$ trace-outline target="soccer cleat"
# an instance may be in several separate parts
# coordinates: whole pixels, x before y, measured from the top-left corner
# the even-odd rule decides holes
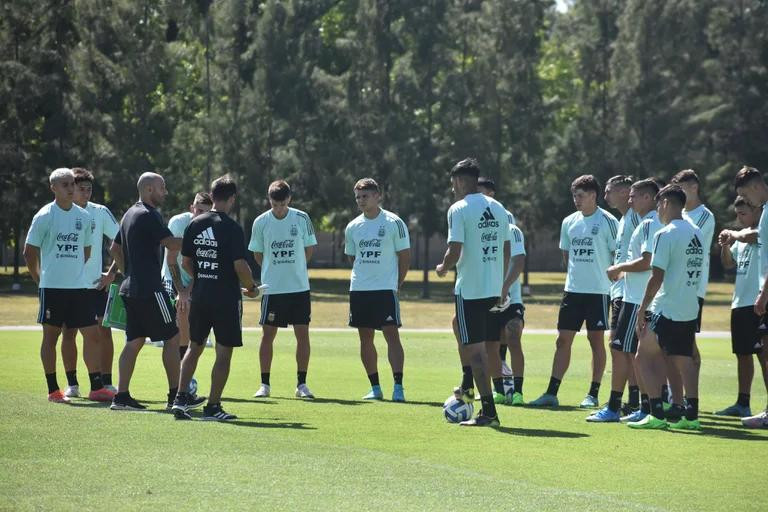
[[[665,416],[669,423],[673,423],[676,422],[683,417],[685,413],[685,409],[682,405],[673,403],[670,408],[666,411]]]
[[[115,393],[103,387],[96,390],[90,391],[88,398],[89,400],[99,402],[110,402],[114,399]]]
[[[506,395],[501,393],[495,392],[493,392],[493,400],[495,404],[506,404]]]
[[[634,411],[639,410],[640,406],[639,404],[635,405],[626,402],[622,404],[622,405],[619,412],[623,416],[631,415]]]
[[[475,427],[496,427],[500,426],[500,422],[497,416],[493,417],[486,416],[481,413],[474,418],[459,423],[460,426]]]
[[[698,419],[692,420],[683,417],[675,423],[669,423],[669,427],[673,429],[684,430],[701,430],[701,426]]]
[[[314,399],[315,397],[309,389],[306,384],[301,384],[296,387],[295,396],[298,398],[310,399]]]
[[[229,421],[237,419],[237,416],[226,412],[222,409],[220,404],[215,405],[208,405],[203,408],[203,415],[201,419],[204,421]]]
[[[392,402],[405,402],[404,387],[400,384],[395,384],[393,389],[392,398]]]
[[[630,414],[622,417],[620,419],[621,422],[639,422],[647,416],[647,413],[642,412],[642,410],[638,409]]]
[[[738,404],[734,404],[719,411],[714,412],[715,415],[720,416],[730,416],[743,418],[752,416],[752,414],[749,406],[742,406]]]
[[[155,347],[162,348],[164,347],[164,341],[162,340],[158,340],[160,341],[150,341],[150,344]]]
[[[507,403],[510,405],[515,406],[521,406],[525,405],[525,402],[522,393],[516,392],[514,392],[511,397],[512,398],[509,398]]]
[[[454,397],[458,400],[464,401],[466,403],[470,404],[474,403],[475,399],[475,394],[473,388],[464,389],[459,386],[454,388]]]
[[[586,422],[620,422],[620,417],[618,412],[612,411],[606,406],[586,418]]]
[[[503,377],[512,377],[513,375],[512,369],[509,367],[506,361],[502,361],[501,366],[502,367],[501,372]]]
[[[669,424],[665,420],[656,418],[652,415],[648,414],[642,420],[635,422],[631,422],[627,423],[627,426],[634,429],[664,429],[668,428]]]
[[[371,387],[370,391],[364,396],[361,398],[364,400],[383,400],[383,394],[381,390],[380,386],[376,385]]]
[[[172,411],[175,420],[191,420],[193,419],[191,415],[186,411],[184,410],[176,409]]]
[[[117,393],[117,389],[115,386],[111,385],[105,385],[104,388],[110,391],[115,394]]]
[[[582,408],[595,408],[599,406],[599,404],[597,398],[590,395],[586,395],[584,399],[580,404],[579,407]]]
[[[663,409],[665,412],[669,410],[674,405],[668,402],[663,402],[662,405]]]
[[[130,395],[124,396],[115,395],[115,396],[110,407],[111,410],[123,410],[142,411],[146,409],[146,407],[138,402],[132,397]]]
[[[53,392],[48,394],[48,401],[55,403],[70,403],[71,401],[69,397],[65,396],[66,395],[57,389]]]
[[[559,401],[557,396],[545,393],[535,400],[528,403],[528,405],[536,407],[559,407]]]
[[[183,410],[184,412],[198,408],[204,404],[207,398],[186,393],[185,394],[172,397],[168,393],[168,404],[167,408],[173,411]]]
[[[768,410],[754,416],[746,418],[742,418],[742,423],[745,427],[750,428],[768,428]]]
[[[66,390],[64,392],[64,396],[68,398],[71,398],[80,397],[79,386],[77,385],[73,385],[71,386],[67,386]]]
[[[270,396],[270,386],[266,384],[261,384],[260,388],[257,391],[253,396],[255,398],[265,398]]]

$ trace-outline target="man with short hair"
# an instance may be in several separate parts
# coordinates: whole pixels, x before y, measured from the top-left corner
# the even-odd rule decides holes
[[[84,341],[83,352],[91,384],[90,401],[110,401],[114,394],[102,386],[99,359],[99,339],[96,327],[97,320],[87,293],[85,265],[90,257],[92,241],[91,218],[87,211],[74,204],[75,176],[69,168],[58,168],[52,172],[49,178],[50,187],[55,200],[41,208],[34,217],[28,231],[23,252],[31,277],[38,286],[40,305],[38,323],[42,324],[43,334],[40,353],[48,389],[48,400],[55,403],[69,403],[70,399],[61,392],[56,377],[56,344],[64,326],[80,330]]]
[[[96,331],[99,338],[100,364],[101,378],[104,388],[115,394],[116,389],[112,384],[112,368],[114,349],[111,329],[101,325],[107,302],[107,289],[116,276],[112,273],[103,273],[102,246],[104,237],[113,240],[119,229],[119,224],[107,207],[90,201],[94,180],[93,174],[85,168],[73,168],[75,187],[73,200],[76,205],[86,210],[91,217],[91,234],[92,248],[90,257],[85,264],[84,279],[87,290],[88,303],[97,319]],[[65,326],[62,331],[62,340],[61,353],[68,384],[64,394],[68,397],[80,397],[79,386],[76,374],[77,362],[76,334],[78,329]]]
[[[634,371],[634,356],[637,350],[636,324],[640,305],[650,274],[653,236],[663,226],[657,218],[655,197],[659,189],[658,185],[651,179],[645,179],[634,183],[630,189],[629,204],[641,220],[625,247],[627,257],[626,261],[613,265],[607,269],[608,277],[614,281],[623,274],[624,288],[620,310],[617,316],[616,327],[612,332],[610,344],[612,364],[611,385],[611,394],[607,405],[586,419],[590,422],[638,421],[650,412],[647,392],[643,392],[642,399],[638,400],[640,407],[621,418],[620,413],[624,387],[630,375],[637,375]]]
[[[404,353],[399,334],[401,324],[398,294],[410,267],[410,240],[407,225],[395,214],[381,208],[381,189],[373,178],[364,178],[357,181],[353,189],[356,202],[361,214],[350,222],[345,229],[345,253],[352,262],[349,302],[350,307],[349,326],[358,329],[361,359],[371,386],[363,400],[383,400],[377,365],[377,352],[374,344],[375,330],[381,330],[388,347],[388,358],[393,374],[394,383],[392,401],[405,402],[403,382]]]
[[[762,206],[763,208],[758,225],[757,234],[760,260],[759,285],[759,293],[755,301],[754,308],[756,314],[760,316],[759,330],[764,346],[768,340],[768,315],[765,310],[768,303],[768,206],[768,185],[759,171],[752,167],[745,166],[737,173],[734,183],[737,194],[745,198],[748,203],[754,207]],[[742,418],[742,424],[750,428],[768,428],[768,408],[755,416]],[[745,242],[753,241],[746,237],[736,239]]]
[[[292,198],[290,185],[282,179],[270,183],[267,193],[271,208],[254,220],[248,249],[252,251],[255,259],[261,268],[261,282],[267,286],[261,301],[261,313],[262,337],[259,351],[261,378],[261,385],[253,397],[261,398],[270,396],[270,377],[274,341],[279,328],[293,325],[296,342],[297,382],[295,393],[296,398],[314,399],[306,383],[310,353],[310,342],[308,326],[311,319],[311,304],[309,280],[307,266],[317,242],[311,219],[307,213],[289,206]]]
[[[699,430],[698,409],[698,373],[693,358],[699,304],[697,295],[700,280],[704,272],[704,259],[708,251],[702,242],[702,233],[700,229],[683,218],[683,209],[686,203],[686,195],[680,186],[672,184],[662,188],[656,196],[658,218],[665,226],[655,234],[653,243],[652,274],[649,280],[639,309],[636,329],[639,341],[636,362],[644,388],[649,395],[650,413],[641,420],[627,423],[629,427],[637,429],[661,429],[669,427],[686,430]],[[671,362],[682,377],[684,390],[687,401],[684,415],[667,423],[660,390],[665,378],[665,357]]]
[[[583,408],[592,408],[598,406],[598,395],[606,360],[604,341],[604,332],[608,325],[609,295],[611,284],[606,272],[613,258],[618,230],[618,221],[608,212],[598,206],[597,199],[601,187],[593,175],[582,175],[572,182],[571,191],[577,211],[563,220],[560,237],[560,246],[567,269],[565,288],[558,318],[558,334],[550,381],[545,393],[528,405],[557,407],[559,403],[557,395],[561,382],[570,363],[571,347],[576,334],[586,321],[588,339],[592,353],[592,381],[586,397],[579,406]]]
[[[183,267],[191,278],[191,302],[189,311],[191,344],[182,361],[178,391],[172,409],[177,419],[192,419],[187,410],[194,395],[186,392],[211,330],[215,332],[216,346],[216,356],[211,375],[211,387],[208,403],[203,409],[203,420],[228,421],[238,418],[224,411],[221,405],[221,395],[228,378],[233,348],[242,346],[242,306],[241,291],[250,297],[257,297],[258,290],[252,278],[251,270],[246,261],[246,250],[242,227],[228,216],[235,204],[237,190],[235,182],[227,175],[212,182],[211,189],[213,207],[210,211],[195,217],[184,232],[182,247]]]
[[[721,416],[734,416],[743,418],[752,416],[750,406],[750,394],[754,371],[753,353],[757,357],[767,390],[768,388],[768,366],[766,366],[766,352],[759,332],[760,318],[754,311],[754,304],[759,292],[759,248],[756,240],[750,243],[735,240],[726,229],[718,236],[721,246],[721,261],[725,269],[735,269],[736,276],[731,309],[731,332],[732,350],[737,359],[738,394],[736,403],[714,413]],[[743,197],[738,196],[734,203],[734,208],[739,224],[744,228],[756,229],[762,211],[762,207],[752,207]]]
[[[119,359],[119,375],[118,392],[112,401],[111,410],[142,410],[147,409],[130,395],[129,386],[138,355],[147,337],[154,341],[165,340],[162,357],[169,387],[167,409],[171,408],[176,395],[179,380],[180,360],[178,345],[179,338],[174,309],[162,282],[161,273],[160,247],[179,250],[182,239],[173,237],[156,208],[162,204],[167,194],[165,182],[161,175],[146,171],[139,178],[137,184],[140,199],[122,217],[120,229],[109,251],[114,258],[113,267],[117,266],[125,276],[120,289],[126,312],[126,342]],[[198,407],[202,405],[204,398],[189,406]]]
[[[461,426],[499,426],[500,422],[496,411],[489,371],[487,342],[499,337],[499,320],[492,318],[492,308],[501,304],[509,292],[510,282],[505,281],[510,260],[509,221],[506,210],[502,204],[478,191],[479,165],[474,158],[466,158],[455,165],[451,171],[451,185],[457,201],[448,209],[448,248],[441,263],[436,266],[437,275],[443,278],[454,265],[458,271],[454,288],[456,312],[462,351],[465,359],[470,362],[474,379],[480,394],[482,407],[475,418],[462,422]],[[491,348],[492,356],[495,360],[498,350]]]

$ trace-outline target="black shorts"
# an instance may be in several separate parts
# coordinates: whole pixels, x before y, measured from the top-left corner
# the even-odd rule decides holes
[[[619,298],[611,299],[610,304],[611,313],[610,326],[610,331],[616,331],[618,325],[618,321],[621,309],[623,302],[623,297],[617,297]]]
[[[261,308],[260,325],[267,325],[275,327],[286,327],[289,325],[309,325],[311,318],[311,306],[310,293],[308,290],[303,292],[263,295],[261,302]]]
[[[701,331],[702,317],[703,308],[704,302],[704,298],[699,297],[698,300],[699,307],[698,314],[696,321],[696,333],[699,333]]]
[[[397,293],[393,290],[373,290],[369,291],[349,291],[349,327],[379,329],[385,326],[401,326],[400,308]]]
[[[763,343],[758,329],[760,324],[760,319],[754,311],[754,306],[747,306],[738,308],[731,309],[730,326],[731,330],[732,352],[738,355],[748,355],[761,353],[763,349]]]
[[[39,312],[37,322],[58,327],[80,328],[89,327],[98,323],[92,305],[87,289],[70,289],[40,288],[39,293]]]
[[[199,345],[204,345],[208,339],[211,329],[213,329],[217,344],[229,347],[242,347],[242,301],[233,302],[209,303],[191,302],[189,316],[190,341]]]
[[[565,330],[580,331],[582,324],[586,322],[587,331],[604,331],[608,326],[609,295],[600,294],[565,292],[562,299],[559,312],[557,330]]]
[[[637,321],[640,305],[624,302],[622,300],[622,305],[617,320],[617,324],[613,338],[610,342],[611,349],[622,352],[634,354],[637,350],[638,342],[636,331]]]
[[[175,299],[177,295],[177,290],[176,292],[175,286],[172,280],[164,280],[163,282],[164,288],[167,294],[168,294],[171,299]]]
[[[498,299],[493,297],[489,298],[473,299],[464,299],[459,295],[455,295],[455,306],[460,342],[464,345],[484,342],[489,341],[498,341],[500,332],[499,323],[493,316],[497,314],[489,311],[497,303]]]
[[[87,295],[93,312],[97,318],[101,318],[104,316],[107,303],[108,295],[106,288],[101,290],[95,289],[87,289]]]
[[[176,312],[167,293],[163,290],[154,292],[151,297],[137,298],[122,296],[126,312],[126,339],[130,341],[140,338],[149,338],[153,341],[170,340],[179,332],[176,322]]]
[[[646,319],[651,330],[655,332],[658,338],[658,342],[665,354],[673,356],[683,356],[692,357],[695,343],[696,327],[696,319],[688,321],[673,321],[661,315],[646,312]]]
[[[524,313],[525,309],[522,303],[516,303],[510,305],[507,309],[501,312],[492,312],[490,315],[490,321],[491,323],[488,334],[489,339],[484,341],[497,342],[501,340],[501,333],[506,327],[509,322],[515,320],[519,320],[524,323]]]

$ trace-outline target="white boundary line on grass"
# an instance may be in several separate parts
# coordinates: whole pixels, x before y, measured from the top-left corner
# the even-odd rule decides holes
[[[421,333],[448,334],[452,333],[452,329],[442,328],[401,328],[399,332],[408,333]],[[20,325],[18,326],[0,326],[0,332],[7,331],[37,331],[41,330],[41,325]],[[702,338],[717,339],[730,339],[730,333],[726,331],[702,331],[699,336]],[[318,333],[327,332],[355,332],[354,328],[347,327],[333,328],[316,328],[312,327],[309,331]],[[530,329],[526,328],[524,334],[546,335],[557,336],[557,330],[553,329]],[[243,332],[261,332],[261,327],[244,327]],[[586,331],[582,331],[577,334],[584,336],[586,335]]]

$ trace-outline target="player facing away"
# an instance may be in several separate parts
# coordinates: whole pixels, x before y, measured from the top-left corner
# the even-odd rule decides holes
[[[67,403],[71,400],[60,391],[56,376],[56,343],[64,325],[80,330],[84,340],[83,352],[91,383],[89,399],[97,401],[109,401],[114,393],[103,388],[101,380],[96,315],[89,300],[84,272],[91,250],[91,218],[87,211],[74,204],[74,175],[69,168],[60,168],[53,171],[49,178],[50,188],[54,195],[54,201],[46,205],[36,213],[28,231],[23,253],[31,276],[39,288],[39,307],[38,323],[42,324],[43,332],[40,354],[48,389],[48,400],[57,403]]]
[[[290,186],[282,179],[269,184],[268,195],[271,209],[258,216],[254,221],[248,250],[253,251],[255,260],[261,267],[261,282],[267,286],[261,301],[261,313],[262,337],[259,352],[261,375],[261,385],[253,397],[260,398],[270,396],[270,376],[274,341],[279,328],[292,324],[296,341],[297,384],[295,394],[297,398],[314,399],[313,395],[306,383],[310,354],[309,324],[311,319],[311,308],[310,289],[307,266],[317,242],[311,219],[305,212],[289,207],[292,198]]]
[[[637,349],[636,325],[640,306],[651,271],[652,245],[654,234],[663,227],[657,217],[655,197],[659,189],[655,181],[651,179],[645,179],[634,183],[630,189],[629,203],[640,219],[640,223],[634,231],[625,249],[627,253],[626,261],[612,265],[607,270],[608,277],[614,281],[623,274],[624,286],[623,297],[618,315],[616,328],[612,332],[610,344],[612,364],[611,385],[611,394],[607,405],[587,418],[588,422],[638,421],[650,412],[648,395],[644,392],[640,401],[641,407],[620,418],[621,403],[624,387],[630,376],[634,373],[634,359]]]
[[[242,306],[241,291],[251,297],[256,297],[258,292],[246,259],[246,250],[243,232],[239,224],[229,217],[236,200],[236,183],[226,175],[211,184],[212,210],[193,218],[183,235],[182,252],[184,269],[192,277],[189,315],[191,344],[182,361],[178,392],[172,408],[176,419],[192,419],[188,412],[188,405],[194,397],[186,391],[212,328],[216,341],[215,351],[216,355],[211,376],[211,387],[208,403],[203,409],[203,420],[222,421],[235,420],[236,416],[225,412],[221,405],[221,396],[229,374],[233,348],[242,346]]]
[[[759,253],[759,292],[754,305],[755,314],[760,315],[759,330],[764,346],[768,343],[768,314],[766,314],[766,304],[768,304],[768,209],[766,205],[768,201],[768,186],[760,172],[752,167],[744,167],[737,174],[734,182],[737,194],[745,198],[748,203],[754,207],[763,207],[757,229]],[[742,418],[742,423],[749,428],[768,428],[768,408],[755,416]]]
[[[118,391],[110,408],[114,410],[142,410],[147,409],[130,395],[129,387],[138,355],[147,337],[154,341],[165,340],[162,353],[162,359],[169,387],[167,409],[171,407],[176,394],[179,380],[180,360],[178,345],[179,338],[174,309],[162,282],[161,269],[160,247],[180,250],[181,239],[173,237],[156,208],[162,204],[167,194],[164,178],[158,174],[145,171],[138,180],[139,201],[129,208],[122,218],[119,231],[109,251],[114,259],[113,266],[117,266],[125,276],[120,288],[120,294],[124,302],[126,313],[126,343],[119,358],[119,374]],[[195,406],[200,406],[205,400],[201,399]]]
[[[561,225],[560,246],[567,269],[565,288],[560,307],[557,326],[558,332],[550,382],[545,393],[528,405],[557,407],[559,403],[557,395],[561,382],[570,363],[571,349],[575,335],[586,320],[587,336],[592,352],[592,381],[586,396],[579,407],[588,408],[597,407],[599,389],[606,362],[604,335],[608,322],[609,295],[611,283],[605,271],[611,264],[616,246],[618,223],[614,216],[597,205],[597,198],[601,188],[593,175],[582,175],[574,180],[571,186],[573,200],[577,211],[565,218]]]
[[[683,209],[686,203],[686,196],[681,187],[673,184],[662,188],[656,196],[658,217],[664,227],[656,232],[654,237],[651,263],[652,273],[639,309],[636,329],[639,341],[636,363],[636,367],[644,388],[649,395],[650,413],[639,421],[626,423],[629,427],[637,429],[661,429],[669,427],[687,430],[699,430],[698,409],[698,373],[693,358],[699,303],[697,294],[704,269],[703,261],[709,251],[703,245],[701,230],[683,218]],[[687,400],[684,414],[670,423],[666,422],[661,393],[665,375],[665,356],[682,376],[684,392]]]
[[[768,391],[768,366],[766,366],[766,353],[759,331],[760,317],[754,312],[754,304],[759,292],[759,250],[756,238],[750,242],[739,241],[727,230],[723,230],[718,237],[721,247],[721,261],[725,269],[735,269],[736,276],[731,309],[731,331],[732,351],[737,357],[737,371],[738,393],[736,403],[714,413],[721,416],[751,417],[750,396],[754,370],[753,355],[756,355],[766,388]],[[733,203],[738,222],[742,227],[751,230],[756,230],[763,208],[752,206],[740,195]]]
[[[97,332],[99,339],[99,365],[102,383],[105,389],[115,393],[116,389],[112,384],[112,369],[114,349],[111,329],[101,325],[107,301],[107,289],[114,279],[114,273],[103,272],[102,247],[104,237],[113,240],[119,229],[119,224],[107,207],[90,201],[94,180],[93,173],[82,168],[72,168],[75,180],[74,203],[88,212],[91,217],[91,234],[92,248],[90,257],[85,265],[84,276],[89,304],[97,318]],[[64,393],[68,397],[80,397],[79,386],[76,374],[77,361],[76,328],[70,328],[65,326],[62,331],[62,341],[61,352],[68,385]]]
[[[478,162],[471,157],[457,163],[451,170],[451,185],[457,201],[448,209],[448,248],[441,263],[436,266],[437,275],[443,278],[454,265],[458,271],[454,290],[456,314],[464,360],[469,360],[475,382],[481,398],[482,407],[476,417],[461,423],[464,426],[500,426],[496,410],[489,372],[487,341],[499,338],[499,321],[492,316],[491,308],[502,303],[509,291],[509,282],[505,282],[510,257],[509,222],[506,209],[497,201],[479,192],[477,182],[480,172]],[[498,351],[494,346],[492,357],[497,360]]]
[[[370,391],[364,396],[363,400],[380,400],[384,398],[380,384],[377,363],[377,352],[374,344],[375,330],[381,330],[388,347],[387,353],[394,380],[392,401],[405,402],[403,383],[404,353],[399,334],[401,323],[398,293],[404,281],[410,266],[410,242],[408,229],[403,221],[395,214],[381,208],[381,190],[377,182],[371,178],[362,178],[353,187],[356,204],[362,213],[347,225],[345,231],[345,253],[352,261],[349,301],[349,326],[358,329],[361,359],[371,385]]]
[[[632,183],[632,177],[625,175],[617,175],[610,178],[606,183],[604,194],[604,198],[609,207],[620,212],[621,216],[619,224],[613,263],[615,265],[626,262],[628,254],[628,246],[632,235],[640,221],[639,217],[630,204],[630,194]],[[625,278],[620,274],[617,279],[613,279],[610,291],[611,314],[609,339],[614,340],[619,315],[625,291]],[[640,393],[633,370],[629,372],[629,398],[626,411],[638,409],[640,405]]]

